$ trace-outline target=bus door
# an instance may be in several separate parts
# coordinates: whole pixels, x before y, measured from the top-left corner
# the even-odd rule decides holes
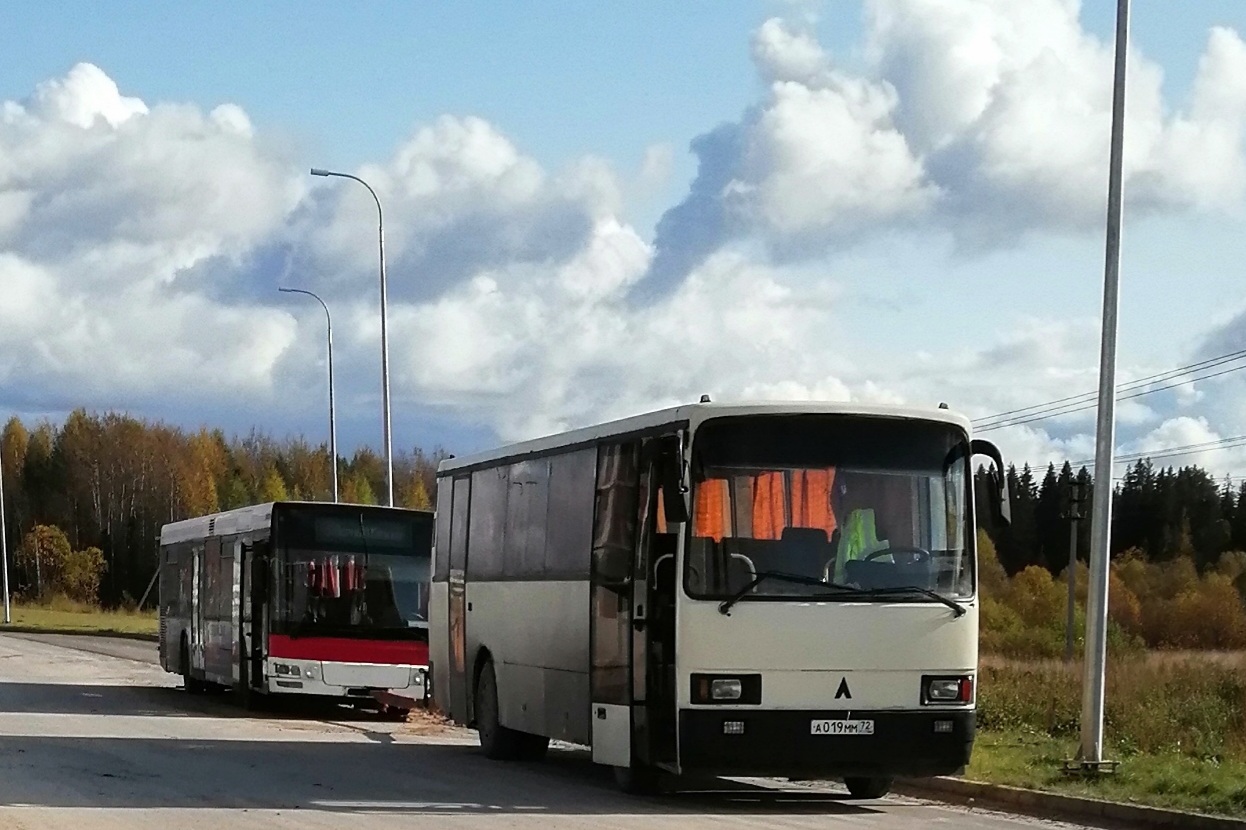
[[[192,551],[192,585],[191,592],[189,654],[190,667],[202,671],[204,667],[203,645],[204,641],[204,608],[207,600],[204,577],[205,558],[203,545],[196,545]]]
[[[678,579],[677,542],[682,500],[678,461],[678,440],[657,439],[647,441],[643,451],[638,504],[638,534],[632,585],[633,617],[632,692],[633,702],[633,754],[643,764],[677,771],[677,716],[675,660],[675,614]],[[668,515],[665,495],[669,490],[676,496],[671,505],[674,512]]]
[[[634,580],[639,494],[639,442],[602,445],[599,449],[595,493],[591,570],[590,659],[591,739],[594,762],[627,769],[640,759],[633,759],[633,632]],[[642,635],[640,649],[644,652],[644,639]]]
[[[448,590],[448,652],[450,665],[447,673],[449,712],[451,719],[465,724],[470,720],[468,707],[469,689],[472,679],[466,660],[466,624],[467,620],[466,575],[471,480],[468,475],[453,480],[450,527]]]
[[[267,542],[243,543],[241,547],[241,555],[239,597],[241,605],[238,631],[239,665],[239,683],[243,688],[262,687],[264,679],[264,666],[266,638],[268,570]]]

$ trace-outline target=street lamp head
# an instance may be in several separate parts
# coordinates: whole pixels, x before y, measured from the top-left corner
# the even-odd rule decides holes
[[[331,175],[331,172],[329,170],[318,168],[312,168],[309,173],[314,176],[326,177]]]

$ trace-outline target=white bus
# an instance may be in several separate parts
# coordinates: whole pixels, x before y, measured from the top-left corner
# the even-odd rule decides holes
[[[824,404],[725,405],[702,402],[443,462],[439,467],[430,626],[430,665],[434,702],[455,722],[476,727],[486,755],[500,759],[541,757],[551,738],[591,746],[593,761],[613,766],[623,789],[652,790],[662,773],[842,779],[856,797],[881,797],[894,777],[956,773],[967,764],[974,739],[978,633],[972,455],[986,454],[999,472],[990,500],[1004,520],[1007,502],[999,452],[987,442],[971,441],[969,420],[949,411]]]
[[[431,512],[381,507],[311,502],[280,502],[257,505],[167,524],[162,528],[159,553],[160,659],[163,669],[181,675],[188,693],[213,687],[235,688],[248,702],[253,694],[317,696],[373,704],[379,694],[424,698],[428,657],[428,599],[433,523]]]

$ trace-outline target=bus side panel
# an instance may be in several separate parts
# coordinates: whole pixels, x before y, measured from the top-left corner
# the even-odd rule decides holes
[[[204,673],[207,680],[220,684],[232,683],[230,660],[232,651],[230,633],[230,606],[233,593],[232,588],[233,559],[232,552],[227,550],[220,537],[211,537],[206,540],[203,569],[205,592],[203,596],[204,640]]]
[[[579,743],[589,740],[589,572],[596,451],[591,447],[540,459],[480,470],[472,475],[466,582],[466,661],[473,682],[483,654],[489,653],[497,676],[501,724],[510,728]]]
[[[506,727],[585,745],[589,739],[588,613],[590,588],[587,581],[494,581],[471,583],[471,626],[492,656],[498,683],[500,723]]]

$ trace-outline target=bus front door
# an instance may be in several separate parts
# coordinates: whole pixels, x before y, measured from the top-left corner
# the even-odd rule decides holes
[[[642,457],[637,523],[638,533],[632,581],[633,633],[632,655],[633,757],[646,767],[664,768],[677,773],[675,658],[675,611],[677,527],[665,521],[663,497],[664,466],[670,459],[661,455],[662,441],[646,441]]]
[[[674,574],[674,538],[659,521],[658,487],[662,479],[656,442],[631,442],[603,446],[599,452],[592,566],[591,701],[593,760],[635,773],[658,768],[675,770],[674,707],[673,687],[668,690],[666,663],[673,665],[673,581],[665,579],[664,573]]]

